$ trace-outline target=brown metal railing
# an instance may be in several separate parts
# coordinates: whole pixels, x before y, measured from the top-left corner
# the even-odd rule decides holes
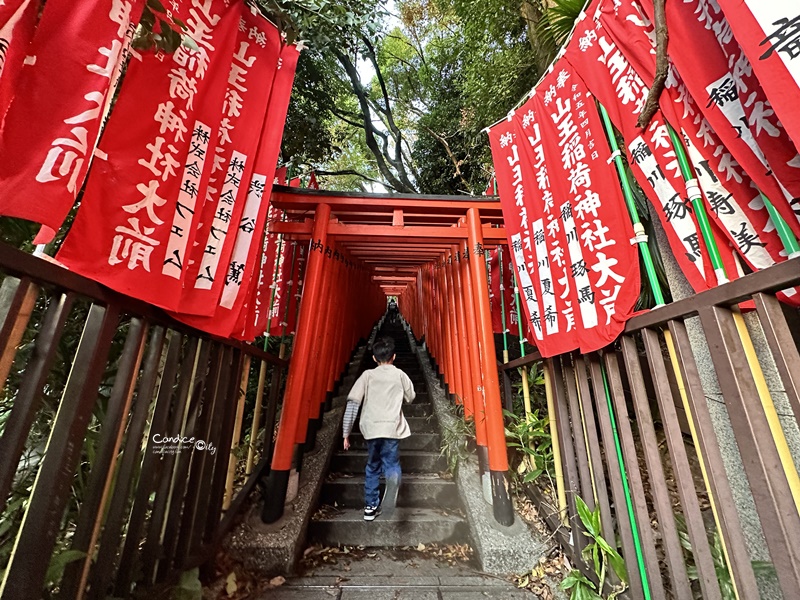
[[[753,299],[759,327],[780,377],[792,414],[783,414],[795,424],[800,416],[800,355],[785,316],[795,309],[783,309],[773,293],[800,284],[800,259],[795,259],[630,319],[623,336],[603,351],[582,355],[576,351],[543,361],[550,373],[566,495],[566,526],[562,525],[558,506],[537,488],[531,492],[572,561],[591,577],[591,566],[580,557],[587,540],[575,506],[579,495],[591,510],[598,506],[605,540],[619,540],[629,577],[630,597],[643,598],[646,584],[652,598],[724,597],[720,587],[728,577],[740,598],[759,598],[759,585],[723,458],[718,426],[712,417],[696,359],[697,343],[687,332],[687,319],[698,316],[689,326],[702,334],[710,351],[710,364],[703,376],[717,379],[754,505],[772,565],[765,577],[775,579],[786,598],[794,597],[800,587],[800,517],[795,500],[791,459],[781,456],[782,436],[770,424],[771,406],[762,404],[743,340],[737,303]],[[509,391],[509,371],[543,359],[537,353],[499,366]],[[618,459],[615,437],[619,440],[623,466]],[[622,477],[630,490],[627,500]],[[666,452],[660,451],[659,440],[666,446]],[[632,523],[626,502],[631,502]]]
[[[0,509],[4,523],[0,544],[13,550],[0,565],[2,598],[37,599],[46,594],[63,598],[127,597],[134,587],[166,581],[208,559],[270,463],[277,406],[288,362],[251,345],[216,339],[180,324],[152,306],[115,293],[87,279],[5,245],[0,245],[0,270],[5,276],[0,287],[0,377],[4,384],[0,405]],[[261,461],[248,469],[244,441],[232,449],[234,438],[248,442]],[[52,570],[54,556],[73,550],[65,569]],[[37,472],[31,489],[22,489],[24,469]],[[256,400],[266,402],[257,427],[252,428]],[[46,443],[33,439],[32,429],[45,425]],[[183,445],[162,440],[183,437]]]

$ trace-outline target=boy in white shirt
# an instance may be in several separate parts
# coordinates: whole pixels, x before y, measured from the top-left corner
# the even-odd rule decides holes
[[[388,515],[394,510],[401,479],[401,469],[399,459],[399,441],[410,436],[411,432],[402,411],[403,403],[411,403],[415,397],[414,386],[407,374],[392,364],[395,358],[395,343],[390,337],[381,337],[373,344],[372,353],[378,367],[366,371],[357,379],[348,395],[348,402],[345,413],[343,427],[344,449],[348,450],[350,446],[349,438],[360,406],[362,406],[360,429],[367,443],[368,455],[365,477],[365,499],[364,520],[372,521],[383,511]],[[386,489],[383,502],[380,502],[379,486],[381,471],[386,479]]]

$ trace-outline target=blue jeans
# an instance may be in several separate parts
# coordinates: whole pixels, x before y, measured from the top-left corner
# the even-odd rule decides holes
[[[399,459],[399,439],[381,438],[367,439],[368,457],[365,476],[365,506],[378,506],[380,502],[380,476],[382,472],[388,483],[390,479],[395,480],[399,488],[401,477],[401,469]]]

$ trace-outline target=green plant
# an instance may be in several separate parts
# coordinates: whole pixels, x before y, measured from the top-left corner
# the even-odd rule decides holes
[[[591,540],[582,552],[583,559],[591,565],[598,580],[597,584],[588,579],[578,569],[573,569],[561,583],[561,590],[570,590],[570,600],[603,600],[602,594],[609,566],[621,582],[614,586],[606,599],[612,600],[620,595],[627,587],[627,572],[623,557],[602,537],[599,506],[592,512],[580,497],[576,496],[577,511],[585,530],[586,536]]]
[[[528,367],[527,371],[528,385],[531,405],[533,409],[538,408],[546,411],[546,394],[544,382],[544,374],[542,368],[542,363],[534,363]],[[523,388],[522,377],[524,372],[523,368],[516,369],[521,379],[512,381],[512,388],[514,391],[512,402],[512,409],[515,414],[524,414],[524,408]]]
[[[549,430],[547,414],[541,416],[538,409],[532,412],[529,418],[517,415],[509,411],[503,411],[506,418],[505,434],[508,447],[516,449],[510,469],[516,479],[524,483],[532,482],[543,473],[552,471],[554,463],[552,444],[552,440]]]
[[[475,424],[472,418],[466,418],[456,414],[453,419],[448,423],[442,423],[441,450],[441,455],[446,457],[448,472],[455,477],[459,463],[470,455],[469,441],[474,440],[475,434]]]
[[[724,553],[721,539],[718,532],[716,529],[709,535],[710,549],[716,575],[723,600],[733,600],[737,598]],[[690,581],[699,581],[699,573],[694,561],[691,541],[683,514],[674,514],[676,526],[681,545],[687,553],[686,562],[688,577]],[[772,563],[764,561],[752,561],[752,566],[756,575],[774,575],[775,571]]]

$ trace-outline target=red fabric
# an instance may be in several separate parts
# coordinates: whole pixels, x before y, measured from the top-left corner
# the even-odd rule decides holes
[[[717,279],[694,213],[688,206],[688,199],[684,182],[679,170],[674,169],[675,155],[663,130],[665,122],[661,110],[657,111],[646,131],[637,128],[636,122],[643,107],[648,91],[644,83],[597,20],[585,15],[578,22],[571,40],[567,47],[565,58],[576,70],[591,92],[606,109],[612,122],[623,136],[628,163],[641,188],[650,198],[666,233],[676,260],[695,291],[702,291],[717,285]],[[730,248],[724,247],[720,249],[728,270],[735,273],[735,264]],[[614,69],[597,67],[604,64],[613,64]]]
[[[800,104],[800,50],[797,45],[797,28],[800,21],[800,4],[789,2],[778,2],[743,0],[718,0],[736,39],[747,56],[759,81],[777,116],[796,148],[800,151],[800,115],[797,109]]]
[[[486,189],[483,195],[490,196],[496,195],[495,189],[496,181],[495,177],[494,176],[490,178],[490,179]]]
[[[705,118],[677,72],[672,70],[660,104],[666,119],[682,132],[688,157],[693,164],[705,201],[709,217],[750,267],[756,271],[785,260],[783,246],[753,183],[731,154],[727,142],[723,143]],[[643,14],[641,7],[628,0],[614,4],[612,0],[602,0],[601,23],[618,47],[646,80],[653,77],[655,66],[654,55],[645,48],[652,48],[652,25]],[[653,132],[656,139],[668,144],[668,135],[665,128]],[[736,265],[731,266],[726,262],[727,277],[732,280],[738,276]],[[800,298],[796,291],[788,290],[781,299]],[[719,247],[723,247],[723,239],[715,234]],[[677,161],[673,160],[670,167],[677,171]]]
[[[233,45],[241,14],[241,3],[227,9],[223,0],[212,3],[208,16],[200,8],[181,6],[178,15],[195,34],[200,50],[190,50],[182,46],[173,55],[159,56],[152,52],[142,53],[141,61],[131,59],[120,94],[100,145],[102,153],[94,165],[77,216],[57,258],[71,269],[121,292],[168,309],[178,309],[185,274],[187,251],[191,249],[213,160],[210,154],[216,143],[217,128],[230,68]]]
[[[585,86],[566,61],[559,61],[539,85],[532,98],[515,113],[511,123],[505,121],[489,132],[505,221],[514,223],[508,235],[532,327],[544,337],[537,344],[543,356],[552,356],[578,347],[583,353],[599,349],[616,339],[630,316],[639,294],[639,268],[636,248],[630,243],[633,233],[617,179],[607,163],[610,153],[594,103]],[[518,232],[526,226],[533,244],[530,250]],[[524,272],[532,273],[532,287],[525,282]],[[535,254],[535,262],[531,266],[528,255]]]
[[[280,36],[276,28],[264,18],[245,9],[234,46],[221,120],[219,124],[220,134],[214,151],[208,158],[213,165],[196,235],[196,245],[191,249],[177,318],[205,331],[216,332],[226,328],[216,311],[227,283],[240,288],[243,281],[248,287],[252,263],[248,263],[249,240],[239,247],[241,255],[231,260],[239,233],[251,240],[256,221],[265,219],[265,210],[260,212],[261,201],[269,198],[275,163],[268,160],[270,148],[259,132],[271,133],[264,126],[280,52]],[[262,162],[257,160],[260,146],[263,150]]]
[[[533,123],[538,122],[541,128],[541,141],[555,198],[553,211],[548,213],[540,235],[546,234],[548,254],[553,260],[554,280],[562,268],[571,296],[577,299],[574,316],[581,352],[597,350],[616,339],[631,315],[640,291],[638,253],[631,241],[633,231],[617,177],[609,164],[610,152],[594,102],[585,85],[566,61],[559,61],[551,72],[539,85],[531,101],[535,116],[526,124],[528,116],[524,106],[514,117],[529,141],[534,133]],[[566,237],[562,266],[554,257],[555,228]],[[556,313],[563,313],[562,303],[556,303]]]
[[[667,26],[672,38],[682,41],[670,46],[670,56],[699,109],[734,158],[772,202],[796,234],[800,237],[800,162],[796,148],[779,122],[749,61],[734,37],[718,5],[707,0],[683,0],[679,2],[668,2],[666,6]],[[652,0],[641,0],[646,15],[652,16]]]
[[[541,287],[538,280],[538,270],[534,259],[532,234],[530,221],[533,217],[528,213],[541,206],[543,192],[552,197],[548,182],[540,180],[542,187],[538,188],[535,177],[524,177],[521,162],[525,138],[518,134],[513,120],[504,120],[490,129],[489,136],[504,223],[508,238],[508,246],[511,250],[522,302],[528,321],[532,327],[534,339],[528,341],[535,344],[543,355],[551,356],[569,350],[575,346],[575,340],[554,340],[544,337],[541,325]]]
[[[287,168],[288,167],[284,166],[277,169],[274,180],[274,185],[286,186],[287,177]]]
[[[27,53],[32,57],[19,73],[0,139],[0,214],[42,223],[56,231],[72,207],[86,175],[109,97],[111,84],[126,49],[129,26],[138,22],[145,0],[130,0],[118,4],[127,11],[117,11],[117,4],[99,0],[76,3],[69,0],[49,0]]]
[[[508,335],[519,337],[519,325],[513,291],[514,287],[513,276],[513,263],[507,248],[499,249],[490,250],[489,263],[490,295],[493,329],[494,333],[503,333],[502,312],[503,307],[505,308],[506,326]],[[500,255],[502,255],[502,279],[500,275],[501,266]]]
[[[296,178],[292,178],[289,182],[289,187],[294,187],[298,188],[302,187],[302,181],[300,177],[294,177]]]
[[[255,287],[251,288],[248,300],[240,316],[237,330],[241,332],[241,339],[249,341],[265,334],[269,323],[268,317],[271,303],[273,284],[275,275],[278,240],[277,234],[265,233],[262,248],[261,258],[258,275]],[[277,216],[277,210],[270,206],[268,214],[268,223],[280,220]]]
[[[277,278],[274,284],[274,296],[271,302],[271,308],[269,312],[269,321],[268,334],[274,336],[278,336],[282,334],[284,323],[289,322],[284,320],[286,313],[287,304],[289,301],[288,284],[291,278],[292,264],[292,246],[284,240],[278,260],[277,271]]]
[[[319,185],[316,176],[314,172],[312,172],[309,177],[309,179],[308,183],[306,187],[309,189],[319,189]]]
[[[296,331],[297,325],[298,309],[302,295],[305,272],[306,260],[306,246],[298,242],[297,245],[297,252],[292,279],[291,297],[287,298],[289,302],[289,310],[287,322],[287,332],[293,335]]]
[[[23,64],[34,35],[40,8],[40,0],[9,0],[4,4],[0,6],[0,131],[2,127],[2,123],[11,101],[17,90],[16,86],[19,75],[23,68]]]
[[[263,194],[258,205],[245,210],[245,216],[256,210],[255,230],[242,229],[238,231],[233,253],[228,269],[228,274],[222,292],[222,300],[213,318],[204,329],[226,336],[245,331],[247,327],[249,307],[258,287],[260,275],[257,267],[262,247],[255,240],[254,235],[265,230],[269,213],[268,202],[276,176],[276,168],[299,52],[295,45],[282,47],[271,91],[257,156],[253,180],[263,181]],[[243,277],[238,281],[229,276],[234,272],[234,266],[243,272]]]

